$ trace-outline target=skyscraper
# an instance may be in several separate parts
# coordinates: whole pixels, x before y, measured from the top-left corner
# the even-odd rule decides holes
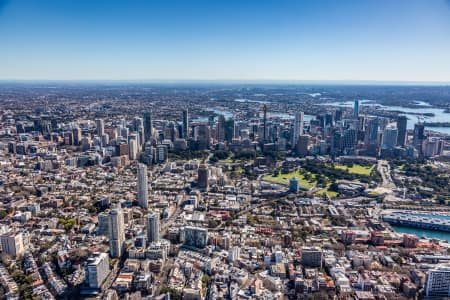
[[[408,120],[406,116],[399,116],[397,119],[397,126],[398,132],[397,141],[397,145],[401,146],[405,146],[406,145],[407,137],[407,120]]]
[[[91,288],[96,289],[100,289],[102,284],[108,275],[109,273],[109,259],[107,253],[101,253],[95,252],[87,259],[87,263],[85,267],[85,275],[86,273],[85,281],[87,285]]]
[[[379,123],[379,119],[377,118],[373,119],[371,119],[368,123],[368,133],[367,131],[368,138],[367,140],[369,144],[374,145],[374,144],[378,144],[378,137]]]
[[[231,143],[233,139],[234,137],[235,139],[235,123],[233,119],[231,118],[230,118],[224,122],[224,137],[226,142]]]
[[[78,127],[77,127],[73,129],[73,144],[77,146],[80,145],[82,137],[82,133],[80,128]]]
[[[170,139],[173,143],[177,137],[177,134],[175,124],[174,122],[169,122],[167,129],[166,127],[167,136],[166,138]]]
[[[136,160],[138,156],[138,138],[136,134],[134,133],[128,137],[128,141],[129,149],[128,151],[130,160]]]
[[[104,211],[104,212],[99,213],[97,217],[98,222],[97,225],[97,235],[108,235],[109,233],[109,216],[108,212]]]
[[[145,138],[145,142],[148,142],[150,139],[153,133],[153,125],[152,112],[151,110],[149,111],[144,113],[144,128]]]
[[[309,145],[310,137],[309,135],[300,135],[298,139],[298,141],[295,147],[296,151],[297,154],[301,156],[306,156],[308,153],[308,149]]]
[[[354,150],[357,144],[357,131],[353,128],[348,128],[348,129],[344,131],[343,140],[343,146],[344,150],[348,153],[352,153]]]
[[[216,137],[218,141],[219,142],[223,142],[225,139],[225,117],[222,115],[221,114],[218,118],[218,121],[216,129]]]
[[[297,144],[299,137],[299,136],[303,134],[304,120],[304,113],[302,112],[297,112],[295,115],[294,125],[292,146],[295,147]]]
[[[210,139],[211,139],[209,126],[206,124],[200,124],[194,127],[194,139],[196,142],[197,146],[197,150],[201,150],[208,149],[210,146]]]
[[[104,120],[102,119],[97,119],[95,120],[96,126],[97,135],[101,137],[104,133]]]
[[[416,145],[420,143],[425,139],[424,130],[424,125],[421,123],[416,123],[414,127],[414,144]]]
[[[353,115],[355,119],[358,119],[359,117],[359,100],[355,100],[354,103],[354,108]]]
[[[263,106],[263,136],[262,141],[265,142],[267,138],[267,106],[265,103]]]
[[[139,164],[138,168],[137,177],[137,201],[139,206],[145,208],[149,207],[148,206],[148,185],[147,166],[144,164]]]
[[[156,162],[159,163],[164,163],[167,161],[168,157],[168,146],[166,145],[159,144],[156,148]]]
[[[420,155],[422,155],[422,151],[423,143],[425,139],[425,135],[424,132],[425,128],[423,123],[418,123],[414,125],[413,140],[413,146],[419,151]]]
[[[123,139],[127,140],[128,138],[129,133],[129,129],[126,127],[122,127],[120,130],[120,135],[122,138]]]
[[[337,109],[335,112],[335,121],[338,122],[342,120],[342,109]]]
[[[145,135],[144,125],[144,121],[143,118],[139,117],[134,117],[132,122],[131,125],[131,129],[132,133],[131,134],[135,136],[138,149],[139,152],[141,150],[144,143]]]
[[[325,127],[332,127],[333,125],[333,114],[329,113],[326,113],[325,118]]]
[[[116,208],[111,210],[109,217],[110,217],[109,222],[109,235],[110,253],[111,257],[121,257],[123,251],[123,247],[125,239],[123,211],[119,208]]]
[[[159,240],[159,214],[157,213],[149,213],[147,216],[147,221],[146,225],[147,229],[147,239],[149,243],[154,242],[158,242]]]
[[[209,173],[207,166],[204,164],[203,164],[199,166],[198,171],[198,184],[200,188],[205,189],[208,187],[208,171]]]
[[[383,133],[383,140],[382,147],[385,149],[390,149],[394,148],[397,143],[398,133],[398,131],[396,127],[394,126],[389,126],[387,127],[386,127]]]
[[[342,132],[338,131],[337,131],[333,133],[331,143],[331,153],[334,154],[338,154],[342,151],[343,145],[343,136]]]
[[[186,108],[183,112],[183,134],[182,138],[187,139],[189,138],[189,115],[188,108]]]
[[[134,131],[138,131],[139,128],[143,126],[143,118],[137,116],[133,118],[132,125],[132,130]]]

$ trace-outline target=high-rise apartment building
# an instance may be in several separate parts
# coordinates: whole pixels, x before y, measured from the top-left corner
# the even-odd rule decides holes
[[[147,239],[149,243],[156,242],[160,241],[159,240],[159,214],[157,213],[149,213],[147,216],[147,220],[146,224],[147,230]]]
[[[105,211],[100,213],[99,213],[97,217],[97,225],[96,234],[99,235],[108,235],[109,233],[109,212]]]
[[[14,257],[22,256],[24,254],[23,233],[8,232],[7,233],[0,235],[0,241],[2,249],[2,252],[11,256]]]
[[[137,201],[139,206],[145,208],[149,207],[148,206],[148,183],[147,166],[144,164],[139,164],[137,174]]]
[[[434,297],[446,297],[444,298],[450,297],[450,264],[445,264],[437,266],[433,269],[429,270],[427,275],[426,290],[426,296],[429,297],[433,296]]]
[[[301,253],[301,261],[302,265],[310,267],[322,267],[323,252],[321,248],[317,247],[303,247]]]
[[[121,257],[123,250],[124,243],[125,239],[125,232],[123,212],[120,208],[116,208],[111,210],[109,215],[110,219],[109,220],[109,235],[110,253],[111,257]]]
[[[96,289],[100,289],[103,283],[107,277],[109,273],[109,256],[105,253],[101,253],[95,252],[88,258],[87,263],[85,267],[85,281],[89,288]]]
[[[199,248],[203,248],[207,245],[208,239],[208,230],[204,228],[197,227],[185,226],[180,229],[180,241],[187,245]]]

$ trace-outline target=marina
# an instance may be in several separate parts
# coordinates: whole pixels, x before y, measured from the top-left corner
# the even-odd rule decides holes
[[[450,232],[450,219],[439,216],[439,217],[432,215],[424,215],[399,212],[396,212],[383,215],[383,220],[391,225],[412,227],[424,229],[437,231]]]

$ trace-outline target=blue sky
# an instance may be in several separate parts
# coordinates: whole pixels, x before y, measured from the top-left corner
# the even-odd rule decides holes
[[[157,1],[115,0],[0,0],[0,79],[69,79],[156,80],[366,80],[393,81],[433,81],[450,82],[450,0],[338,0],[254,0],[163,0]]]

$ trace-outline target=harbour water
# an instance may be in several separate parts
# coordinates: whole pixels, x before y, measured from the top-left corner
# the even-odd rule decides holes
[[[450,234],[449,232],[445,232],[435,231],[417,228],[400,226],[392,225],[391,227],[396,231],[401,233],[412,234],[413,234],[419,237],[419,238],[424,237],[431,239],[432,238],[443,240],[446,240],[450,242]]]
[[[433,114],[435,116],[423,116],[423,120],[427,122],[448,122],[450,119],[450,114],[445,112],[445,110],[443,109],[431,107],[429,103],[421,101],[416,101],[417,104],[423,106],[420,108],[414,108],[398,106],[387,106],[379,104],[374,101],[370,100],[360,100],[360,107],[365,106],[371,106],[379,108],[380,110],[391,111],[401,111],[403,116],[404,115],[408,117],[407,128],[409,129],[413,129],[416,122],[417,124],[417,117],[414,113],[418,112],[423,113]],[[342,107],[353,107],[354,103],[353,101],[345,101],[343,102],[331,102],[323,103],[323,105],[328,105]],[[450,134],[450,127],[427,127],[426,129],[448,134]]]
[[[446,240],[450,242],[450,232],[446,232],[436,231],[424,229],[405,226],[402,226],[392,225],[392,228],[396,230],[398,232],[417,235],[419,237],[433,238],[437,239]],[[426,217],[431,217],[439,219],[450,219],[450,216],[441,215],[435,214],[431,215],[427,214],[423,214],[417,213],[418,214],[413,214],[411,215]]]

